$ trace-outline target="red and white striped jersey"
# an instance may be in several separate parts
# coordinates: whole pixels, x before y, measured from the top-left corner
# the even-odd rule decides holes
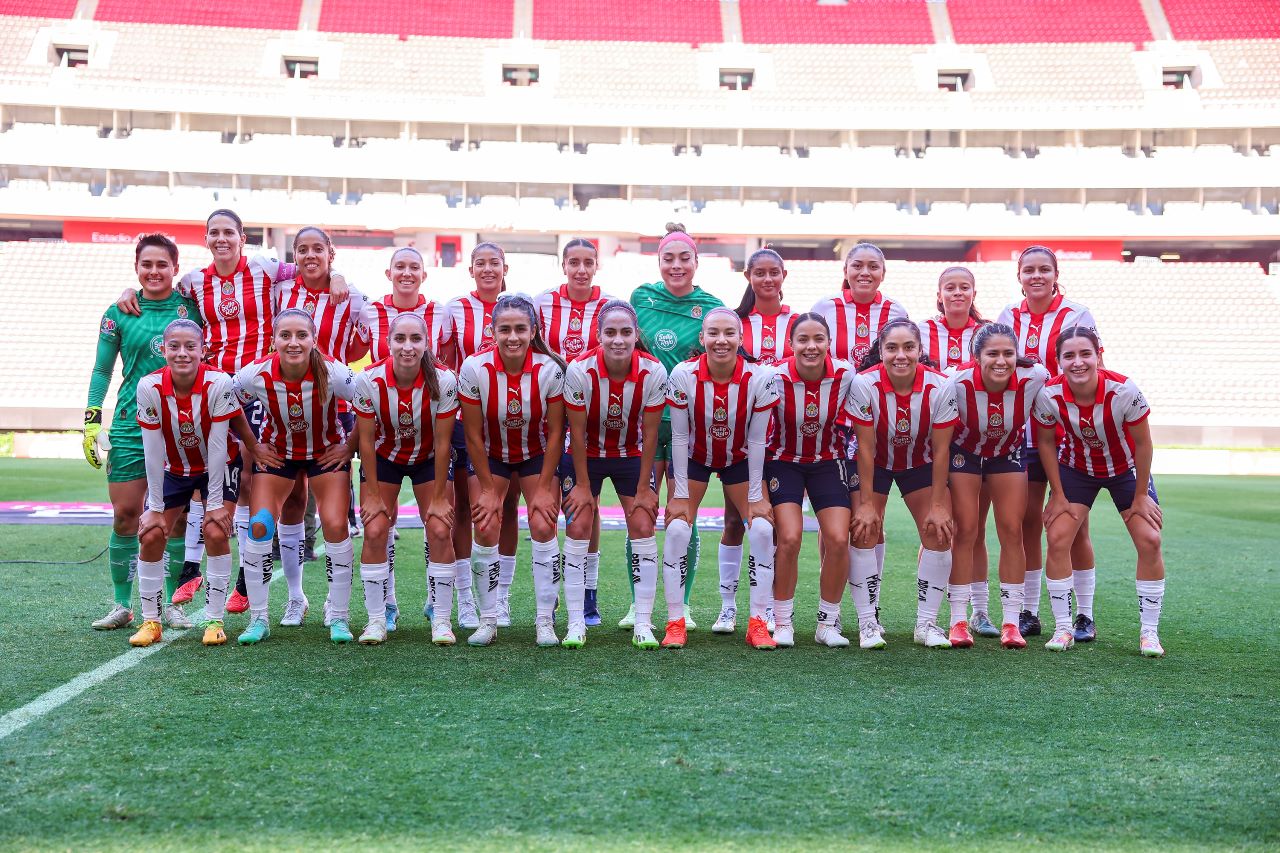
[[[263,404],[265,412],[260,441],[269,445],[284,459],[304,461],[316,459],[333,445],[345,440],[346,436],[337,419],[337,401],[350,401],[355,395],[355,375],[351,368],[327,356],[323,358],[328,372],[330,394],[324,403],[314,392],[314,377],[310,369],[299,382],[286,381],[281,373],[279,353],[275,353],[241,369],[234,377],[234,386],[239,399],[246,403],[256,399]]]
[[[970,350],[973,337],[980,324],[970,316],[965,326],[957,330],[947,326],[944,316],[940,315],[921,322],[917,324],[921,334],[922,353],[936,363],[939,370],[945,371],[950,368],[958,367],[973,360]]]
[[[298,276],[293,280],[281,284],[279,309],[299,308],[311,315],[315,323],[317,345],[323,354],[345,364],[349,361],[348,350],[357,334],[357,328],[367,302],[364,296],[354,287],[349,287],[349,297],[341,303],[333,301],[328,291],[314,291],[305,285],[302,277]]]
[[[774,382],[781,402],[774,412],[769,438],[769,458],[780,461],[810,463],[844,458],[846,439],[836,428],[852,411],[852,389],[858,373],[848,362],[827,357],[823,378],[813,382],[805,380],[797,373],[794,358],[788,358],[777,367]]]
[[[1030,423],[1032,408],[1039,393],[1049,378],[1047,370],[1041,365],[1018,367],[1003,393],[992,392],[985,389],[980,367],[975,364],[962,368],[951,377],[960,421],[953,441],[965,450],[985,458],[1004,455],[1021,446],[1026,426]]]
[[[1090,311],[1083,305],[1067,300],[1059,293],[1053,299],[1045,313],[1039,315],[1031,312],[1026,301],[1010,304],[1000,314],[997,322],[1008,325],[1016,332],[1021,355],[1046,366],[1051,376],[1059,374],[1055,345],[1062,330],[1071,326],[1080,325],[1096,330],[1096,323]]]
[[[1060,463],[1089,475],[1102,478],[1123,474],[1134,467],[1134,445],[1128,427],[1149,417],[1150,407],[1133,381],[1118,373],[1100,369],[1096,394],[1094,400],[1076,400],[1063,376],[1054,377],[1048,381],[1036,399],[1034,413],[1036,420],[1046,426],[1058,425],[1065,429],[1065,436],[1060,440],[1058,458]]]
[[[381,457],[401,465],[415,465],[433,456],[436,424],[438,420],[446,421],[442,428],[450,429],[457,412],[457,377],[445,367],[436,367],[440,398],[433,400],[420,370],[416,375],[414,383],[408,388],[399,388],[390,361],[378,361],[357,376],[352,406],[358,416],[373,419],[376,428],[375,451]]]
[[[242,257],[232,275],[223,279],[213,265],[188,273],[179,282],[176,288],[180,294],[194,300],[198,305],[205,329],[205,361],[230,374],[270,352],[274,317],[279,301],[279,286],[274,280],[279,277],[291,277],[295,269],[294,264],[281,264],[277,259],[254,256],[251,260]]]
[[[848,289],[844,289],[839,296],[821,300],[813,306],[812,311],[823,315],[831,332],[831,353],[834,358],[850,361],[856,368],[867,353],[882,327],[892,320],[908,318],[907,312],[901,304],[884,296],[878,292],[872,301],[864,305],[853,300]]]
[[[450,324],[445,304],[428,300],[419,293],[417,304],[404,312],[393,304],[393,296],[389,294],[380,300],[366,302],[360,315],[358,331],[362,339],[370,344],[370,357],[374,363],[390,357],[388,339],[391,321],[401,313],[413,313],[423,319],[427,326],[428,342],[434,353],[439,354],[445,327]]]
[[[446,307],[447,319],[442,332],[441,345],[453,340],[456,346],[456,367],[460,370],[462,363],[468,358],[493,343],[492,313],[497,302],[484,302],[476,291],[449,301]]]
[[[620,458],[641,456],[643,448],[643,417],[645,413],[662,410],[666,406],[667,374],[660,361],[637,350],[633,354],[630,372],[623,380],[615,381],[609,375],[602,351],[596,350],[569,365],[565,378],[564,395],[566,407],[586,413],[585,445],[589,458]]]
[[[875,466],[893,471],[900,471],[928,464],[933,460],[932,429],[958,425],[958,416],[954,386],[944,374],[923,365],[918,365],[912,389],[908,394],[897,394],[883,365],[879,365],[860,374],[853,390],[853,417],[856,423],[874,427],[876,436]]]
[[[137,391],[137,422],[145,429],[161,431],[166,451],[165,470],[177,476],[192,477],[206,472],[208,455],[207,444],[212,424],[219,421],[230,421],[241,412],[241,406],[233,391],[232,378],[218,369],[200,365],[190,395],[180,397],[173,387],[171,369],[167,366],[144,377],[139,381]],[[232,460],[237,452],[235,443],[228,443],[228,454]]]
[[[791,318],[795,315],[788,306],[782,305],[778,314],[770,316],[763,315],[754,310],[742,322],[742,347],[747,353],[760,362],[769,365],[776,365],[792,355],[789,337]]]
[[[521,374],[507,374],[497,349],[492,349],[469,357],[463,363],[458,378],[458,396],[461,403],[479,406],[483,417],[483,439],[488,456],[513,465],[544,454],[547,442],[547,408],[553,403],[562,399],[565,370],[550,356],[529,349]]]
[[[587,300],[577,303],[570,298],[568,283],[540,294],[534,301],[541,324],[543,335],[550,349],[570,361],[599,346],[598,325],[597,321],[599,309],[611,298],[602,294],[600,288],[593,286]]]
[[[677,364],[670,374],[667,401],[672,408],[671,417],[687,417],[689,425],[689,458],[713,469],[720,469],[747,459],[748,420],[757,413],[766,412],[778,405],[778,393],[773,381],[773,368],[749,362],[739,355],[733,373],[727,383],[716,382],[710,375],[706,354]]]

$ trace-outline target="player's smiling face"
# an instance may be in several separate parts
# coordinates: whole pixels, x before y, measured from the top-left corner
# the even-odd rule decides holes
[[[955,316],[963,316],[968,314],[973,303],[975,292],[974,278],[966,271],[954,270],[945,274],[939,281],[938,299],[946,313]]]
[[[620,366],[625,365],[629,368],[638,337],[638,332],[630,314],[623,309],[616,309],[603,316],[600,331],[600,339],[606,362]]]
[[[741,326],[736,317],[725,311],[719,310],[710,313],[704,323],[700,338],[702,344],[707,353],[709,363],[721,365],[731,364],[736,360],[738,348],[741,344]]]
[[[823,369],[829,349],[829,339],[826,328],[820,323],[814,320],[806,320],[797,324],[792,333],[791,344],[796,360],[797,366],[803,370]]]
[[[880,344],[882,361],[890,378],[896,380],[913,380],[916,372],[920,351],[920,342],[905,325],[891,329],[881,337]]]
[[[239,261],[245,241],[245,236],[240,230],[235,221],[224,215],[218,215],[211,218],[207,224],[206,245],[216,262],[235,263]]]
[[[289,316],[276,322],[273,340],[274,347],[281,357],[281,364],[293,367],[300,367],[304,372],[315,344],[314,335],[311,324],[300,316]]]
[[[1019,279],[1023,294],[1032,302],[1047,301],[1051,299],[1056,291],[1057,279],[1057,272],[1052,258],[1042,252],[1032,252],[1024,255],[1019,271]]]
[[[672,241],[663,251],[659,260],[660,274],[669,291],[676,293],[687,293],[692,287],[693,277],[698,265],[696,254],[688,244],[680,241]]]
[[[1016,341],[1006,335],[996,334],[987,339],[978,355],[978,359],[985,387],[997,390],[1006,386],[1015,371],[1017,358]]]
[[[766,255],[759,259],[745,274],[758,302],[759,301],[774,302],[781,299],[782,287],[787,274],[779,262],[770,256]]]
[[[180,327],[169,331],[164,338],[164,353],[167,364],[174,375],[185,378],[194,376],[198,369],[203,353],[203,339],[192,328]]]
[[[1058,357],[1059,369],[1073,387],[1089,387],[1096,383],[1099,364],[1099,357],[1092,341],[1085,337],[1077,337],[1059,341],[1060,353]]]
[[[419,366],[427,345],[425,326],[413,313],[399,316],[410,318],[392,324],[388,341],[389,351],[396,368],[409,368],[409,373],[417,373]]]
[[[469,270],[477,290],[486,301],[495,301],[502,288],[508,268],[501,253],[492,248],[484,247],[474,252]]]
[[[493,320],[494,338],[499,354],[507,368],[512,372],[521,370],[532,341],[533,331],[529,316],[526,312],[519,310],[505,310],[500,313],[495,313]]]
[[[386,275],[393,286],[394,293],[417,297],[422,283],[425,279],[425,272],[420,256],[414,252],[401,250],[395,254]]]
[[[305,229],[296,236],[294,244],[295,261],[306,282],[321,282],[327,280],[334,252],[330,244],[319,231],[312,229]]]
[[[866,303],[873,300],[883,281],[885,274],[884,262],[878,253],[868,247],[854,251],[845,264],[845,280],[849,287],[854,300],[861,303]]]
[[[588,289],[592,286],[593,280],[598,269],[597,259],[595,250],[589,247],[581,246],[576,246],[568,251],[562,263],[562,268],[568,282],[571,286],[581,289]]]
[[[135,267],[139,282],[146,298],[157,299],[165,298],[172,292],[173,280],[178,269],[165,248],[157,246],[145,246],[140,252]]]

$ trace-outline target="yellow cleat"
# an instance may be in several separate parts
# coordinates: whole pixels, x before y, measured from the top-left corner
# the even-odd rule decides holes
[[[202,643],[206,646],[217,646],[225,644],[227,641],[223,623],[218,620],[210,620],[204,624],[204,633]]]
[[[147,647],[162,640],[162,627],[160,621],[146,620],[142,625],[138,631],[130,637],[130,644],[135,647]]]

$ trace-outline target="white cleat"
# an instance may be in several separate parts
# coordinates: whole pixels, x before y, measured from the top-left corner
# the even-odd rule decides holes
[[[561,643],[562,647],[575,649],[581,648],[585,645],[587,632],[585,622],[573,622],[568,624],[566,634]]]
[[[951,648],[951,644],[947,636],[935,622],[930,621],[925,623],[918,623],[915,630],[914,637],[915,643],[930,648]]]
[[[653,632],[653,626],[646,624],[637,624],[633,631],[632,643],[636,648],[643,649],[655,649],[659,648],[659,643]]]
[[[1143,628],[1140,634],[1140,652],[1143,657],[1162,657],[1165,652],[1159,640],[1157,630],[1150,628]]]
[[[286,602],[284,612],[278,624],[283,627],[298,627],[302,625],[309,608],[309,601],[305,595],[300,599],[291,599]],[[328,614],[328,602],[325,601],[325,621],[326,627],[331,623]]]
[[[626,629],[628,630],[636,628],[636,621],[635,606],[633,602],[628,610],[627,614],[618,623],[619,629]]]
[[[497,599],[497,623],[498,628],[511,627],[511,615],[509,597],[509,592],[506,593],[499,593]]]
[[[132,624],[133,618],[132,611],[115,602],[112,609],[103,617],[91,623],[94,630],[113,630],[126,627]]]
[[[473,598],[463,599],[459,598],[458,605],[458,623],[460,627],[469,630],[481,628],[481,621]]]
[[[1067,627],[1056,630],[1049,641],[1045,644],[1045,648],[1050,651],[1060,652],[1071,648],[1075,645],[1074,633],[1071,627]]]
[[[736,607],[732,606],[724,606],[721,611],[711,630],[716,634],[733,634],[736,630]]]
[[[194,627],[194,623],[189,619],[181,605],[170,604],[165,607],[163,615],[164,625],[171,628],[178,629],[189,629]]]
[[[691,610],[690,605],[684,604],[683,609],[686,631],[692,631],[696,630],[697,626],[691,614]]]
[[[467,640],[468,644],[474,646],[486,646],[490,645],[495,641],[497,634],[497,628],[495,623],[491,620],[485,620],[471,636]]]
[[[775,644],[779,647],[784,647],[789,648],[794,646],[794,629],[793,625],[781,624],[776,624],[772,633]]]
[[[432,633],[431,637],[432,643],[438,646],[453,646],[456,642],[456,638],[453,632],[450,622],[446,619],[441,619],[433,622],[431,628]]]
[[[334,621],[331,602],[327,595],[322,608],[323,616],[323,625],[326,627],[331,627]]]
[[[376,645],[385,642],[387,638],[387,628],[385,618],[371,618],[358,640],[360,644]]]
[[[536,644],[540,647],[553,647],[559,645],[559,639],[555,633],[553,621],[551,617],[539,617],[535,620],[536,640]]]
[[[885,648],[887,644],[878,623],[873,619],[861,624],[859,631],[859,644],[861,649],[868,650],[880,650]],[[840,633],[838,625],[835,629],[836,633]]]
[[[768,606],[765,611],[766,628],[771,633],[775,632],[776,622],[774,609],[772,606]]]
[[[844,648],[850,646],[850,640],[844,636],[831,625],[819,624],[815,633],[815,642],[819,645],[823,645],[829,648]],[[775,642],[777,638],[775,633]]]

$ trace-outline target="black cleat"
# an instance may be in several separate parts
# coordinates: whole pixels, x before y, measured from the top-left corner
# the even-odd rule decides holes
[[[201,564],[197,561],[185,561],[180,575],[178,581],[178,585],[181,586],[201,575]]]
[[[1083,643],[1095,641],[1097,635],[1096,630],[1096,626],[1094,620],[1087,616],[1082,614],[1078,614],[1073,625],[1073,632],[1074,638],[1077,643]]]
[[[1042,628],[1038,615],[1034,614],[1028,610],[1023,610],[1019,615],[1019,631],[1023,637],[1038,636],[1041,634]]]

